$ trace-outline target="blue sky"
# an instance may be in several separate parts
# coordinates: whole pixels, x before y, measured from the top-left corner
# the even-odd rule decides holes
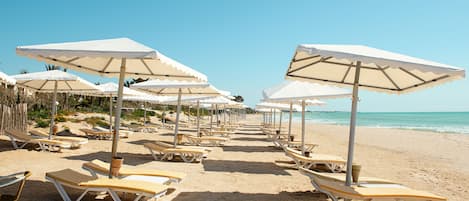
[[[43,1],[2,1],[0,8],[0,70],[8,74],[17,74],[23,68],[31,72],[44,70],[44,64],[15,55],[15,46],[59,42],[128,37],[147,45],[207,75],[210,82],[220,89],[228,90],[244,96],[247,104],[253,106],[261,97],[261,90],[282,81],[289,62],[297,45],[303,43],[348,44],[361,44],[461,67],[469,67],[469,11],[469,1],[308,1],[257,1],[253,0],[223,1],[189,1],[185,0],[151,1]],[[361,91],[359,111],[469,111],[469,81],[462,80],[440,86],[427,90],[400,96]],[[328,106],[312,109],[325,110],[350,110],[350,100],[328,100]],[[93,82],[106,82],[110,79],[79,73],[75,73]]]

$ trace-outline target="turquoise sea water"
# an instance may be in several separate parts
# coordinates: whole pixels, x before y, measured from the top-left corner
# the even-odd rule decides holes
[[[421,130],[450,133],[458,133],[469,134],[469,112],[361,112],[357,114],[357,124],[360,126],[371,127],[394,128],[417,130]],[[350,112],[306,112],[306,120],[318,123],[344,125],[349,125],[350,117]],[[301,113],[294,113],[293,117],[295,121],[301,120]],[[283,115],[284,119],[288,119],[288,112]]]

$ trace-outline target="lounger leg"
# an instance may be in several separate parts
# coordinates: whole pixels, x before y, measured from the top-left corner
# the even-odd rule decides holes
[[[77,199],[77,201],[80,201],[89,191],[87,188]]]
[[[71,201],[71,200],[67,193],[61,184],[60,185],[57,181],[49,179],[54,185],[62,198],[65,201]]]
[[[312,179],[311,182],[312,184],[316,190],[325,194],[334,201],[338,201],[338,199],[330,193],[321,189]]]
[[[111,190],[108,190],[109,195],[113,198],[114,201],[121,201],[121,200],[117,194],[117,193]]]
[[[158,158],[152,149],[148,148],[148,150],[149,150],[151,154],[154,159],[154,160],[158,160]]]

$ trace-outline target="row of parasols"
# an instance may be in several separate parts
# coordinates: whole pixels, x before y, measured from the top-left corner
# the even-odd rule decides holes
[[[209,84],[205,75],[162,54],[156,50],[127,38],[111,39],[23,46],[16,47],[16,54],[43,62],[86,73],[109,77],[118,77],[120,83],[97,86],[76,76],[59,70],[16,75],[12,77],[16,84],[36,91],[53,93],[52,116],[56,114],[56,95],[60,92],[75,92],[81,94],[103,96],[109,96],[112,104],[112,97],[117,97],[115,112],[111,160],[117,157],[117,150],[119,138],[120,122],[122,103],[124,99],[136,101],[159,103],[173,103],[177,105],[175,131],[175,144],[178,131],[182,103],[199,105],[203,103],[215,105],[224,105],[224,108],[246,108],[242,104],[232,101],[229,92],[220,90]],[[149,80],[131,85],[130,89],[124,87],[125,78],[140,78]],[[54,122],[54,118],[51,118],[51,134]],[[183,99],[181,95],[189,95]]]
[[[303,44],[298,46],[285,74],[286,81],[280,84],[263,90],[263,101],[255,106],[258,111],[274,114],[276,110],[285,111],[290,111],[288,135],[291,135],[291,119],[293,110],[301,110],[302,115],[301,130],[303,153],[304,155],[305,121],[305,106],[310,105],[318,105],[325,104],[321,99],[352,97],[347,164],[347,170],[351,170],[353,165],[356,117],[359,98],[358,94],[359,89],[363,89],[392,94],[403,94],[438,85],[459,79],[463,79],[465,75],[465,70],[461,68],[391,52],[364,46],[352,45],[329,45]],[[352,171],[346,171],[346,185],[350,186],[352,182]],[[351,86],[352,91],[342,89]]]

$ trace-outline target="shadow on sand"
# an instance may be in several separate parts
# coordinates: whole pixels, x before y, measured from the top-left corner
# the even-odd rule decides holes
[[[223,151],[232,152],[245,152],[249,153],[258,152],[283,152],[283,150],[279,149],[275,148],[277,147],[270,146],[266,147],[267,146],[223,146]]]
[[[277,194],[253,193],[227,192],[210,192],[182,192],[178,194],[179,195],[172,200],[175,201],[217,201],[221,200],[226,201],[236,201],[240,200],[247,201],[307,201],[327,201],[326,196],[318,193],[314,193],[310,191],[302,192],[287,192],[283,191]]]
[[[269,141],[265,138],[259,138],[243,137],[239,137],[235,138],[232,138],[232,140],[245,141],[258,141],[267,142]]]
[[[139,165],[151,162],[153,159],[151,155],[149,154],[145,154],[125,153],[119,152],[118,154],[119,156],[124,158],[124,164],[129,165]],[[63,158],[73,160],[90,161],[96,159],[98,159],[106,162],[110,162],[111,157],[111,153],[109,152],[99,151],[101,152],[90,153],[88,154],[69,156]]]
[[[219,160],[205,160],[202,163],[205,171],[222,172],[235,172],[251,174],[266,174],[273,175],[271,174],[278,175],[291,175],[283,168],[278,166],[274,163],[270,162],[255,162],[241,161]]]

